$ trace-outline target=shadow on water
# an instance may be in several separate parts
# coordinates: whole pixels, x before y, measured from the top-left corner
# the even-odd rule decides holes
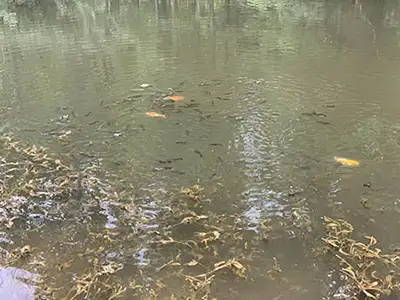
[[[31,299],[34,293],[55,297],[119,297],[190,298],[251,299],[348,299],[345,281],[332,257],[317,254],[324,231],[321,219],[325,215],[350,221],[361,235],[376,235],[384,249],[398,249],[397,230],[400,208],[397,164],[400,158],[399,87],[399,51],[398,34],[400,7],[396,1],[359,1],[211,0],[204,1],[118,0],[89,1],[75,0],[17,1],[0,3],[0,97],[1,135],[11,135],[25,147],[46,146],[48,155],[65,164],[67,177],[52,177],[57,173],[42,165],[49,174],[23,172],[9,166],[30,166],[32,152],[11,156],[9,145],[0,149],[1,182],[16,186],[1,188],[1,222],[10,226],[1,233],[0,247],[3,253],[0,296],[19,291],[15,299]],[[18,176],[39,182],[41,194],[21,194]],[[335,163],[334,156],[347,157],[360,161],[359,168],[346,168]],[[30,244],[31,256],[10,262],[10,255]],[[61,184],[70,187],[67,194],[47,194],[47,190]],[[15,217],[10,224],[4,221],[5,215]],[[183,96],[180,101],[167,100],[172,96]],[[245,266],[247,280],[240,279]],[[104,294],[91,295],[97,289]]]

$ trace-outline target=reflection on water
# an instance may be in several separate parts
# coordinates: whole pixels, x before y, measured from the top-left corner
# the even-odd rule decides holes
[[[272,215],[278,215],[282,216],[285,205],[284,195],[284,191],[277,189],[275,183],[280,181],[282,173],[280,167],[282,151],[276,141],[277,137],[274,131],[271,127],[277,121],[268,119],[272,112],[268,107],[264,98],[257,99],[257,95],[252,95],[244,100],[240,106],[243,120],[240,123],[238,131],[239,136],[237,142],[239,148],[241,148],[241,154],[244,166],[244,174],[246,177],[245,189],[243,196],[249,207],[244,213],[247,218],[249,218],[250,226],[257,226],[260,222],[263,216],[268,217]],[[260,85],[260,82],[255,83]]]
[[[22,269],[12,267],[0,268],[0,299],[21,300],[31,300],[35,299],[35,287],[31,284],[38,280],[37,275],[33,274]]]
[[[386,0],[332,1],[254,0],[160,1],[133,0],[75,1],[48,0],[32,6],[0,4],[0,118],[0,133],[13,133],[25,140],[47,146],[53,151],[70,158],[79,169],[88,161],[101,162],[105,169],[122,177],[121,184],[126,190],[124,207],[113,201],[103,201],[94,220],[111,232],[124,228],[123,236],[138,232],[141,238],[127,243],[125,258],[130,265],[151,266],[153,257],[164,258],[150,244],[149,235],[157,235],[165,229],[160,220],[174,208],[170,201],[183,187],[199,183],[206,186],[207,201],[215,212],[234,213],[257,235],[265,221],[271,224],[273,240],[266,251],[272,257],[278,256],[297,287],[289,291],[278,285],[268,287],[268,296],[320,299],[324,284],[303,276],[315,262],[308,254],[306,242],[321,234],[320,217],[324,215],[343,217],[378,235],[388,245],[397,242],[396,226],[399,216],[398,199],[400,192],[397,164],[400,158],[400,125],[399,44],[400,6],[398,2]],[[23,220],[35,229],[42,228],[48,232],[67,226],[57,212],[61,204],[44,203]],[[3,268],[5,287],[0,293],[9,293],[17,283],[26,300],[33,296],[34,288],[14,278],[33,279],[18,269]],[[27,232],[24,239],[40,248],[47,243],[56,243],[50,234]],[[348,169],[335,166],[333,156],[347,157],[360,160],[360,168]],[[253,291],[242,291],[254,300],[265,294],[266,286],[256,284]],[[184,95],[185,101],[174,103],[162,100],[167,94]],[[134,224],[124,224],[119,217],[140,214],[140,220]],[[68,243],[83,244],[84,237],[75,232],[79,226],[69,224],[77,239]],[[151,111],[166,114],[166,119],[148,118],[145,113]],[[54,250],[63,252],[63,240]],[[50,220],[62,224],[47,226]],[[257,270],[259,279],[265,270]],[[367,198],[370,209],[363,207]],[[67,275],[60,282],[71,280]]]

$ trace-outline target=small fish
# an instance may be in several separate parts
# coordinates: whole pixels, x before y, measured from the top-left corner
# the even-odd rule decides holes
[[[0,134],[4,133],[7,129],[9,127],[9,123],[7,121],[6,123],[0,126]]]
[[[177,96],[168,96],[163,99],[165,100],[169,100],[177,102],[180,101],[182,101],[186,98],[183,96],[175,95]]]
[[[203,158],[203,154],[198,150],[194,150],[194,153],[198,154],[201,158]]]
[[[319,120],[316,120],[316,122],[324,125],[329,125],[330,123],[331,122]]]
[[[341,157],[337,157],[335,156],[334,158],[337,163],[339,163],[344,166],[353,167],[358,167],[360,164],[360,162],[356,160],[349,159]]]
[[[157,118],[166,118],[166,115],[155,112],[146,112],[146,115],[150,117]]]

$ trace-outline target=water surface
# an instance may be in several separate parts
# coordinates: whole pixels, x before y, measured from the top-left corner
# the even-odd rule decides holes
[[[220,299],[340,299],[331,272],[331,262],[315,258],[310,250],[318,245],[322,232],[321,217],[325,215],[344,218],[352,222],[362,234],[375,234],[385,248],[398,244],[399,207],[400,103],[399,4],[395,1],[195,1],[43,1],[40,5],[11,7],[0,10],[0,132],[13,134],[26,142],[43,145],[58,155],[70,158],[76,168],[83,168],[89,156],[99,160],[106,171],[123,179],[123,186],[129,190],[129,199],[143,217],[143,223],[123,227],[116,208],[120,204],[110,201],[103,202],[90,224],[98,230],[114,231],[127,236],[139,229],[141,237],[107,252],[108,258],[125,264],[123,278],[162,266],[177,254],[173,250],[161,252],[147,243],[152,232],[164,230],[163,219],[174,198],[182,188],[198,184],[204,187],[206,206],[204,213],[235,214],[250,244],[254,243],[258,253],[249,265],[252,281],[238,283],[227,276],[213,294]],[[20,236],[18,229],[5,232],[16,244],[26,244],[47,253],[48,263],[63,263],[79,255],[78,243],[83,249],[87,239],[87,225],[49,213],[44,217],[28,217],[25,222],[34,219],[33,225]],[[265,277],[275,258],[279,261],[287,281],[276,282]],[[57,275],[57,284],[67,282],[87,266],[72,263],[72,271]],[[343,168],[334,163],[334,155],[360,160],[359,168]],[[262,242],[262,225],[267,221],[272,227],[267,244]],[[163,100],[167,94],[184,95],[185,101],[173,103]],[[164,278],[152,270],[147,276],[149,284]],[[149,110],[167,115],[165,119],[155,119],[145,115]],[[234,250],[225,248],[224,257],[234,256]],[[31,299],[28,292],[16,299]],[[78,211],[80,205],[75,203],[73,209]]]

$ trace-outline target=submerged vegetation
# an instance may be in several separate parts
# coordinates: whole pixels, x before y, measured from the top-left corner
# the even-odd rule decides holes
[[[67,228],[74,224],[86,238],[71,239],[68,234],[57,242],[70,249],[68,255],[59,253],[56,265],[49,262],[53,260],[49,254],[30,245],[9,245],[1,260],[1,268],[22,268],[36,275],[29,283],[37,287],[36,294],[45,299],[116,299],[134,296],[177,299],[212,299],[217,286],[229,278],[239,280],[250,281],[253,276],[249,267],[254,259],[260,259],[260,245],[266,241],[265,232],[252,237],[236,215],[217,214],[210,211],[204,196],[204,188],[197,183],[191,187],[183,188],[171,202],[161,221],[161,228],[148,232],[147,248],[165,258],[150,270],[134,268],[129,254],[132,250],[127,245],[138,246],[143,234],[137,227],[144,220],[134,203],[127,201],[129,191],[117,187],[118,180],[113,183],[109,181],[113,176],[106,175],[99,165],[88,164],[85,168],[77,170],[64,160],[57,158],[42,147],[26,144],[6,135],[1,140],[1,171],[3,175],[1,187],[1,221],[4,226],[36,231],[42,225],[58,222]],[[343,275],[343,285],[358,299],[369,298],[377,300],[400,289],[400,257],[397,252],[387,253],[376,247],[376,239],[370,236],[366,237],[366,242],[354,240],[353,225],[343,220],[324,217],[326,233],[322,240],[326,248],[326,256],[336,259],[338,269]],[[104,207],[105,201],[119,208],[119,227],[110,229],[98,227],[90,215]],[[265,274],[265,280],[277,280],[285,282],[285,273],[275,256]],[[71,276],[67,283],[55,273],[60,271]],[[36,219],[43,219],[41,224],[34,223],[31,219],[33,212]],[[72,209],[77,200],[79,208]]]
[[[138,270],[124,275],[125,269],[132,263],[124,250],[129,240],[134,247],[142,233],[132,229],[140,224],[142,220],[139,214],[135,214],[135,204],[126,202],[126,189],[120,193],[106,180],[105,173],[98,172],[98,167],[92,164],[78,171],[62,159],[55,158],[46,148],[28,145],[10,137],[2,137],[1,142],[1,171],[3,175],[1,192],[2,224],[10,228],[16,226],[26,230],[40,226],[29,221],[30,216],[35,212],[35,218],[43,218],[41,226],[50,222],[59,222],[65,226],[73,224],[83,230],[79,233],[86,235],[83,245],[67,236],[59,241],[65,246],[74,245],[74,257],[69,256],[66,261],[60,260],[53,266],[50,262],[49,253],[42,252],[29,245],[9,248],[1,262],[2,267],[19,267],[41,276],[34,284],[39,287],[37,293],[46,299],[59,298],[63,295],[67,295],[65,299],[112,299],[136,294],[156,297],[159,293],[191,299],[206,299],[210,296],[212,283],[226,271],[232,271],[223,276],[246,278],[247,271],[242,261],[248,259],[237,245],[243,243],[242,231],[234,216],[217,215],[208,213],[201,215],[202,205],[198,203],[194,209],[192,204],[180,197],[164,219],[162,230],[153,231],[152,237],[147,246],[161,252],[168,248],[173,248],[174,256],[153,271],[160,275],[160,279],[150,284],[146,280],[147,275]],[[100,210],[105,201],[121,208],[119,219],[121,223],[120,229],[112,230],[97,228],[91,217],[94,212]],[[197,202],[201,199],[200,194],[203,190],[198,184],[190,188],[182,189],[183,194]],[[66,285],[58,283],[56,278],[50,278],[58,271],[70,273],[74,278]],[[173,289],[166,283],[162,283],[161,277],[167,281],[181,281],[184,288]],[[87,266],[76,271],[71,269],[83,265]],[[182,236],[181,231],[186,228],[186,235]]]
[[[381,297],[389,295],[400,290],[400,254],[397,250],[391,253],[386,253],[376,246],[377,240],[372,236],[366,236],[364,241],[358,241],[353,239],[354,231],[353,226],[345,220],[325,217],[324,219],[326,230],[326,236],[322,239],[326,244],[330,253],[337,259],[341,271],[345,276],[347,285],[353,293],[353,298],[360,299],[366,298],[375,299],[380,299]]]

